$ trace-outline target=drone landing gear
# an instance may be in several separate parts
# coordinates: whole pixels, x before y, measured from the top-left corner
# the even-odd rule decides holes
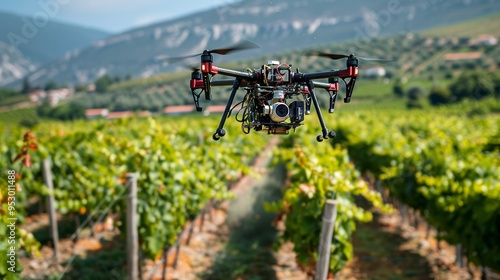
[[[222,137],[226,136],[226,132],[223,128],[224,125],[229,113],[231,107],[235,96],[238,89],[242,81],[242,79],[240,78],[236,78],[233,84],[231,93],[227,104],[224,111],[220,122],[218,127],[216,131],[213,135],[213,140],[217,141]]]
[[[214,133],[212,138],[214,139],[212,140],[218,141],[220,138],[225,136],[226,132],[223,128],[221,130],[217,129],[216,133]]]
[[[321,142],[326,139],[333,138],[337,135],[336,134],[333,130],[329,132],[325,124],[318,101],[314,92],[314,86],[312,81],[308,81],[307,84],[308,89],[313,103],[318,116],[319,121],[322,128],[322,135],[318,135],[315,139],[319,142]]]

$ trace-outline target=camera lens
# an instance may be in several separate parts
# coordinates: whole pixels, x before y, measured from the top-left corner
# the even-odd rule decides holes
[[[282,122],[286,120],[289,116],[289,107],[284,103],[275,103],[272,108],[271,119],[275,122]]]
[[[289,111],[287,106],[284,104],[278,104],[275,109],[275,112],[277,116],[282,117],[282,118],[287,116]]]

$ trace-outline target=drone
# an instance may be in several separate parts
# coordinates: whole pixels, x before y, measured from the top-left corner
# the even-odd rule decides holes
[[[224,55],[237,51],[259,47],[250,41],[244,41],[231,47],[209,50],[205,50],[201,53],[182,57],[160,58],[164,61],[173,62],[197,56],[201,56],[201,63],[200,68],[193,68],[191,73],[190,86],[193,101],[197,111],[201,113],[200,98],[204,93],[205,100],[212,100],[211,87],[230,86],[232,89],[220,122],[212,138],[216,141],[227,135],[224,126],[225,122],[235,108],[240,106],[235,118],[238,122],[242,122],[242,131],[247,135],[251,130],[258,131],[265,131],[269,134],[288,134],[290,130],[302,125],[306,115],[311,113],[311,103],[314,107],[323,132],[315,138],[319,142],[336,137],[336,133],[327,129],[315,91],[316,88],[325,89],[330,98],[328,113],[334,113],[339,87],[339,80],[344,81],[346,90],[344,103],[350,102],[358,74],[358,59],[372,61],[391,61],[391,59],[363,58],[354,55],[334,54],[318,51],[311,51],[305,55],[322,57],[334,60],[346,58],[346,69],[307,73],[301,73],[298,68],[293,72],[292,66],[272,59],[259,68],[241,71],[217,67],[214,63],[214,58],[213,54]],[[247,92],[241,101],[233,106],[237,91],[241,88]],[[225,79],[213,80],[214,75],[222,75],[232,77],[232,79]],[[319,82],[318,79],[328,79],[328,82]]]

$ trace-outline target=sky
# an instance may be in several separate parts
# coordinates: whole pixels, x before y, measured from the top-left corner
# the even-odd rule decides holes
[[[95,28],[114,33],[118,33],[136,27],[150,24],[156,22],[175,18],[195,12],[217,7],[234,2],[236,0],[0,0],[0,11],[9,12],[27,16],[29,18],[41,13],[47,13],[51,19],[61,22],[76,24],[82,26]]]

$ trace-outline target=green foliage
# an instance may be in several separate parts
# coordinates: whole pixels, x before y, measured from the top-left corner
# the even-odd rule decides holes
[[[317,260],[317,252],[322,221],[322,213],[326,200],[333,199],[337,201],[338,212],[332,241],[332,248],[330,260],[330,270],[335,273],[341,269],[352,257],[353,249],[349,239],[356,226],[355,221],[367,221],[371,219],[371,214],[356,206],[354,202],[354,196],[364,196],[376,206],[382,206],[381,199],[379,195],[369,190],[365,182],[361,180],[358,172],[350,162],[346,150],[326,144],[318,144],[300,140],[311,136],[298,133],[275,151],[274,157],[276,162],[286,162],[290,177],[291,185],[285,189],[283,200],[277,203],[267,205],[267,211],[279,211],[286,216],[286,229],[281,238],[282,241],[291,241],[294,245],[294,250],[297,255],[297,261],[307,273],[312,274]]]
[[[0,88],[0,103],[3,103],[3,101],[9,98],[19,95],[19,92],[15,90],[6,88]]]
[[[403,97],[405,92],[402,83],[399,81],[397,81],[393,86],[393,93],[398,97]]]
[[[39,124],[40,122],[41,121],[37,118],[33,118],[31,119],[25,118],[27,119],[22,119],[19,123],[20,126],[28,128],[32,128]]]
[[[107,92],[109,87],[114,83],[114,81],[110,76],[106,75],[100,77],[95,81],[96,91],[100,93]]]
[[[223,145],[210,139],[218,121],[216,118],[198,118],[195,123],[192,118],[165,118],[160,121],[137,119],[109,121],[77,121],[70,124],[42,123],[33,130],[38,137],[39,150],[30,158],[34,162],[39,163],[45,158],[50,158],[58,210],[63,215],[74,213],[89,213],[93,215],[102,210],[99,206],[114,203],[113,208],[114,213],[122,213],[121,218],[125,218],[125,202],[122,198],[126,194],[125,183],[125,172],[138,172],[138,211],[139,236],[142,248],[148,258],[153,259],[166,248],[172,245],[187,221],[193,219],[200,210],[212,199],[226,199],[232,196],[227,192],[227,183],[238,178],[240,174],[249,172],[248,163],[262,148],[267,143],[260,134],[241,135],[239,123],[234,122],[227,125],[226,129],[231,136]],[[47,190],[44,186],[38,163],[32,169],[24,171],[23,176],[22,194],[26,197],[34,195],[46,196]],[[0,162],[8,163],[18,150],[17,137],[22,134],[19,128],[12,128],[9,133],[2,133]],[[25,206],[24,202],[17,205],[20,210]],[[0,241],[0,247],[5,243],[3,237]]]
[[[30,93],[33,89],[33,88],[28,78],[29,77],[25,77],[23,80],[22,89],[21,88],[21,93],[26,94]]]
[[[0,88],[0,106],[7,106],[12,105],[17,103],[29,101],[29,99],[27,95],[22,94],[19,92],[15,90],[6,88],[4,89]]]
[[[362,118],[363,122],[358,121],[356,126],[350,125],[349,117],[343,118],[338,133],[343,135],[343,143],[349,147],[349,153],[359,167],[374,174],[389,189],[391,196],[414,208],[432,225],[441,231],[445,240],[451,244],[462,244],[466,249],[469,260],[476,264],[496,268],[500,267],[500,233],[497,228],[500,223],[500,158],[498,152],[487,147],[498,130],[498,118],[491,115],[472,118],[463,115],[459,117],[448,114],[436,114],[436,111],[406,113],[403,118],[399,113],[356,116],[356,119]]]
[[[45,92],[46,91],[52,90],[60,88],[58,84],[54,81],[50,81],[48,82],[47,82],[44,88]]]
[[[408,109],[418,109],[423,108],[422,100],[422,96],[425,95],[425,91],[422,87],[418,86],[414,86],[409,89],[407,93],[408,99],[406,105]]]
[[[19,260],[21,249],[30,254],[39,255],[39,244],[32,234],[19,227],[25,220],[25,215],[24,206],[27,200],[26,192],[23,191],[25,186],[30,182],[32,170],[29,169],[29,165],[24,160],[22,166],[18,161],[14,163],[14,158],[17,158],[24,146],[23,137],[24,132],[20,130],[0,134],[0,149],[2,152],[0,163],[0,169],[4,175],[0,177],[0,217],[0,279],[21,279],[19,273],[23,270]]]
[[[50,105],[48,100],[45,100],[42,105],[37,107],[37,113],[39,117],[44,118],[49,118],[61,120],[73,120],[80,119],[85,117],[85,108],[81,105],[75,102],[67,103],[54,107]]]
[[[75,85],[75,92],[86,92],[87,90],[87,86],[85,85],[81,85],[82,84],[78,85]]]
[[[466,71],[449,86],[450,90],[455,99],[455,100],[459,101],[467,98],[472,99],[482,99],[486,97],[491,96],[500,97],[500,76],[497,72],[477,71]]]
[[[429,97],[429,101],[431,105],[437,106],[450,103],[453,101],[452,96],[450,91],[447,87],[441,86],[435,86],[430,90]]]
[[[410,88],[407,93],[408,99],[414,101],[420,100],[423,95],[425,95],[425,91],[422,87],[418,86],[414,86]]]

